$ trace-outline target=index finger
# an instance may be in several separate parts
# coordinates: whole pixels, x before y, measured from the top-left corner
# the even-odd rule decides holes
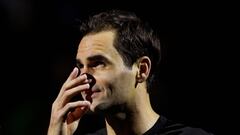
[[[70,74],[67,79],[64,83],[59,93],[59,95],[62,95],[63,91],[64,93],[64,88],[63,87],[69,82],[77,77],[79,71],[77,67],[74,67],[74,68]]]

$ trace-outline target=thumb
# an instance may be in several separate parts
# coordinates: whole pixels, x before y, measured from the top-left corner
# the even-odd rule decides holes
[[[74,111],[68,113],[67,115],[67,119],[66,120],[67,124],[70,124],[75,121],[80,119],[89,109],[89,106],[84,106],[80,107],[76,107],[74,110]]]

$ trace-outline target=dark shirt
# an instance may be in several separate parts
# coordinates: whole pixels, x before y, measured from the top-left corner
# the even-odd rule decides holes
[[[195,128],[184,125],[185,124],[176,123],[172,121],[167,119],[166,117],[162,116],[161,116],[154,125],[154,126],[144,133],[143,135],[214,135],[212,134],[207,132],[200,128]],[[86,134],[89,135],[107,135],[106,128],[102,128],[104,129],[101,129],[96,132],[91,134]]]

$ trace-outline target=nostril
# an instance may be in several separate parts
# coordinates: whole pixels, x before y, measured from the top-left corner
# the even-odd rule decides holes
[[[85,73],[87,75],[87,79],[88,79],[90,83],[89,82],[90,86],[90,89],[95,85],[96,81],[96,80],[91,74]]]

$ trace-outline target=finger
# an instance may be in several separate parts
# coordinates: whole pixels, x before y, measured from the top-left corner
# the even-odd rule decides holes
[[[64,92],[61,98],[61,100],[57,100],[60,102],[59,107],[59,108],[63,108],[61,107],[65,106],[65,104],[69,102],[74,96],[81,95],[81,92],[89,89],[90,87],[90,85],[88,84],[83,84],[85,85],[80,85],[71,89],[68,90]]]
[[[79,71],[77,67],[74,67],[73,71],[72,71],[66,81],[67,84],[70,80],[71,80],[77,77]]]
[[[72,72],[68,79],[63,85],[59,93],[57,98],[61,97],[64,92],[65,91],[71,88],[81,84],[81,83],[84,84],[82,83],[87,83],[87,76],[85,75],[75,78],[73,77],[72,73],[75,74],[73,73],[74,72],[76,72],[75,75],[76,74],[77,74],[77,72],[77,71],[74,71]],[[78,70],[77,67],[76,70]]]
[[[62,94],[65,89],[65,85],[71,80],[77,77],[78,72],[79,72],[77,67],[74,67],[74,68],[70,74],[67,79],[64,83],[58,95],[58,96]]]
[[[66,121],[68,125],[69,124],[75,121],[80,119],[83,115],[84,114],[86,113],[89,108],[89,106],[86,106],[82,107],[78,107],[74,109],[74,111],[68,113]]]
[[[87,75],[83,74],[84,75],[81,75],[78,77],[69,81],[70,82],[65,83],[65,89],[69,89],[81,84],[89,83],[90,80],[87,79]]]
[[[89,108],[90,106],[90,102],[86,101],[75,101],[77,102],[72,102],[65,105],[60,111],[60,117],[64,118],[62,117],[66,116],[65,117],[69,115],[68,112],[69,112],[74,109],[78,107],[84,107]],[[83,115],[86,111],[85,109],[82,110],[81,108],[79,111],[78,109],[75,115],[73,115],[73,118],[77,117],[78,118],[82,117]]]

